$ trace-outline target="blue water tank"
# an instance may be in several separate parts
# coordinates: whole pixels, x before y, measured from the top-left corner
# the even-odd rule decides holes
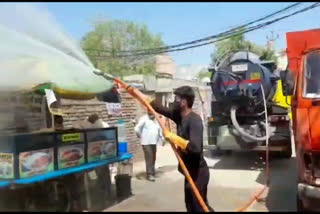
[[[126,130],[124,120],[120,119],[119,119],[117,123],[118,131],[118,149],[119,153],[126,153],[127,151],[127,143]]]

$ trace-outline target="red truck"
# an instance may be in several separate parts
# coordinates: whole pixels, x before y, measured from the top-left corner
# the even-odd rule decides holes
[[[283,86],[283,92],[285,96],[292,95],[291,101],[292,115],[292,123],[295,142],[298,175],[297,194],[297,205],[298,211],[320,211],[320,29],[314,29],[304,31],[290,32],[286,34],[287,42],[287,47],[288,67],[285,71],[281,72],[281,78]]]

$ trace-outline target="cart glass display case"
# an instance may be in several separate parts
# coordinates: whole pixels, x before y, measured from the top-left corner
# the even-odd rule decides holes
[[[64,130],[56,132],[36,133],[18,134],[14,135],[0,136],[0,181],[4,181],[16,179],[17,183],[24,183],[37,182],[51,178],[90,169],[114,162],[118,159],[126,159],[132,157],[124,154],[120,157],[118,153],[117,127],[114,127],[107,128],[80,130]],[[2,185],[8,185],[6,182]]]
[[[117,128],[106,128],[102,129],[96,129],[86,130],[87,143],[88,147],[87,152],[87,159],[89,163],[91,162],[108,159],[117,157],[118,153],[117,136]]]
[[[83,131],[64,131],[56,134],[57,144],[57,161],[58,169],[62,169],[77,166],[79,166],[85,163],[85,135]]]

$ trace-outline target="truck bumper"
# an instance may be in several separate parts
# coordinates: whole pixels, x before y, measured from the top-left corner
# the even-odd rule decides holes
[[[303,205],[303,207],[313,211],[320,211],[320,187],[317,187],[310,185],[302,183],[299,183],[298,186],[298,195]]]

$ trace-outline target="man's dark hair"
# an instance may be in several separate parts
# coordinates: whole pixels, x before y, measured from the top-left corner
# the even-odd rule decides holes
[[[95,113],[93,114],[92,114],[88,117],[88,121],[91,123],[95,123],[99,118],[99,116]]]
[[[194,102],[195,96],[195,94],[193,90],[190,86],[184,86],[177,88],[174,92],[174,94],[180,97],[181,98],[186,100],[189,108],[192,108]]]

